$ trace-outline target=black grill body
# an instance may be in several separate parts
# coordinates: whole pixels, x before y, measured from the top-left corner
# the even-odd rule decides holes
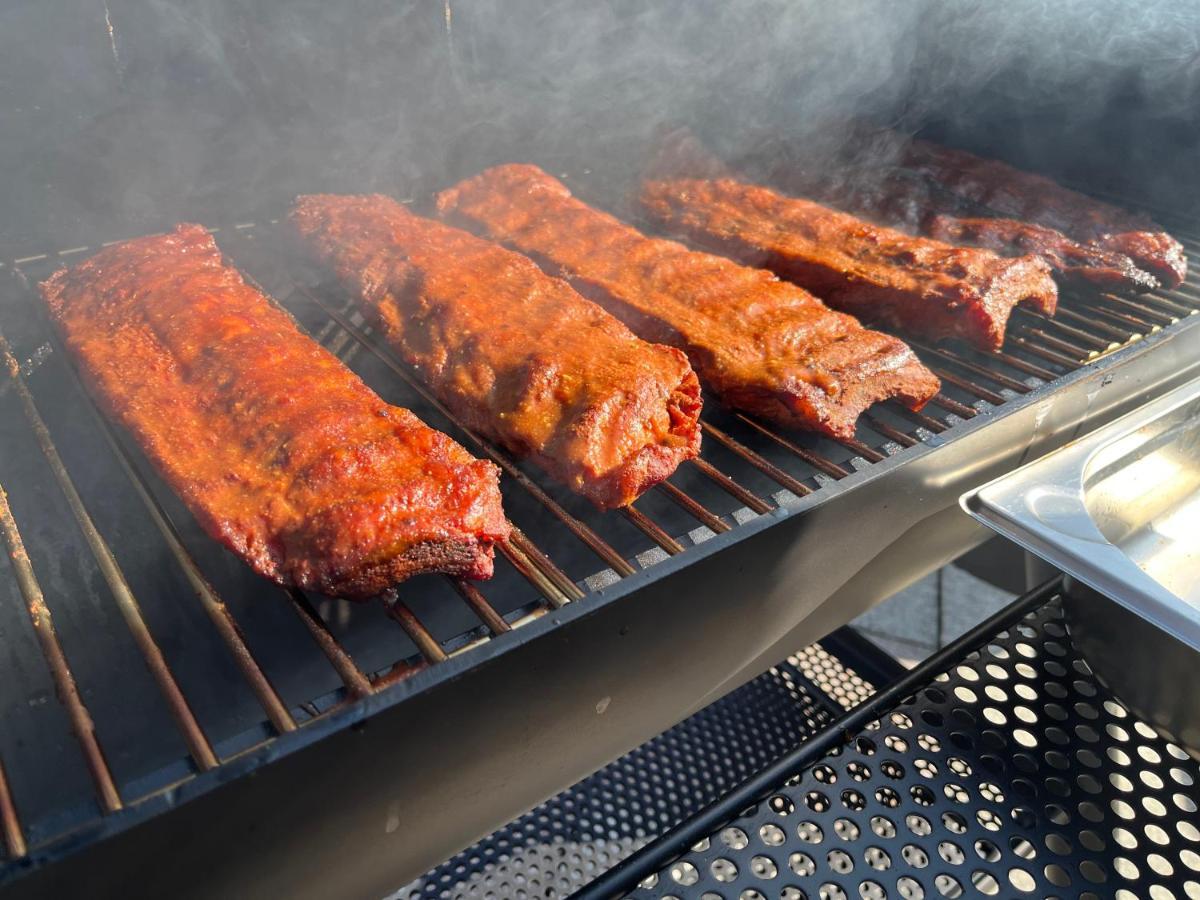
[[[0,577],[0,826],[0,881],[17,895],[105,884],[114,894],[257,891],[301,896],[379,896],[741,684],[982,539],[956,507],[959,493],[1055,447],[1194,375],[1200,362],[1200,286],[1130,298],[1072,295],[1056,324],[1021,313],[1002,357],[951,347],[919,350],[929,364],[956,377],[921,417],[884,405],[844,444],[778,431],[707,405],[704,456],[624,514],[601,515],[518,463],[504,477],[505,506],[528,540],[501,559],[497,578],[471,594],[437,578],[413,581],[385,608],[286,594],[255,579],[205,537],[136,453],[101,421],[49,330],[33,292],[37,280],[109,242],[193,219],[215,227],[221,248],[383,395],[485,454],[411,382],[335,291],[313,279],[281,247],[277,218],[298,191],[382,191],[413,200],[493,162],[526,158],[564,175],[587,196],[619,198],[640,134],[666,117],[693,121],[708,137],[766,121],[793,133],[835,70],[888,85],[847,84],[845,94],[871,98],[860,112],[916,116],[931,135],[998,152],[1024,164],[1175,209],[1162,222],[1196,249],[1188,204],[1194,123],[1125,95],[1086,108],[1092,122],[1129,122],[1122,140],[1021,141],[1051,132],[1054,110],[1026,104],[1019,78],[994,77],[969,116],[964,101],[915,76],[937,69],[936,3],[876,24],[854,52],[865,59],[880,47],[915,47],[902,79],[822,55],[840,29],[863,27],[888,4],[853,4],[803,23],[773,2],[731,12],[728,4],[662,4],[641,12],[616,4],[368,4],[349,15],[314,2],[243,11],[216,0],[184,14],[114,1],[83,14],[58,3],[17,3],[0,13],[0,79],[20,97],[0,112],[0,330],[7,346],[0,384],[0,484],[7,495]],[[815,36],[807,58],[779,36],[802,24]],[[731,56],[698,80],[689,68],[720,51]],[[788,76],[765,84],[760,65]]]

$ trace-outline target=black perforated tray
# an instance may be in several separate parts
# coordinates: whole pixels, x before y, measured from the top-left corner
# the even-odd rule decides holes
[[[1060,609],[1057,581],[1017,601],[760,776],[586,887],[578,897],[822,900],[985,896],[1163,898],[1200,897],[1200,827],[1197,764],[1178,744],[1141,721],[1103,687],[1073,647]]]

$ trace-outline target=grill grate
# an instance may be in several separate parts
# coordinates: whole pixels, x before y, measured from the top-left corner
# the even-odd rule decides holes
[[[789,657],[784,662],[459,854],[393,895],[392,900],[488,900],[565,897],[683,819],[792,750],[874,692],[873,686],[817,643]]]
[[[1170,737],[1146,724],[1107,691],[1073,647],[1057,595],[1044,590],[1018,602],[965,645],[924,666],[891,702],[866,711],[874,720],[847,729],[822,751],[806,755],[795,776],[782,780],[670,864],[649,875],[633,866],[615,883],[589,887],[588,896],[805,900],[847,898],[1003,896],[1193,898],[1200,889],[1196,787],[1200,766]]]
[[[307,726],[536,619],[859,471],[916,447],[1100,356],[1175,323],[1200,309],[1200,283],[1130,299],[1104,295],[1063,297],[1068,316],[1058,322],[1027,313],[1015,316],[1004,352],[988,355],[958,346],[916,349],[945,379],[944,391],[920,414],[886,403],[864,416],[856,439],[842,442],[789,432],[707,404],[704,454],[622,513],[605,515],[461,427],[371,332],[341,294],[318,281],[304,280],[279,247],[276,220],[215,229],[223,250],[388,400],[405,406],[504,468],[505,505],[517,527],[500,552],[494,582],[478,586],[448,579],[418,579],[367,607],[286,591],[286,603],[263,602],[273,592],[207,539],[139,454],[99,415],[54,341],[31,287],[56,267],[98,248],[82,247],[0,263],[7,288],[0,306],[0,350],[8,375],[0,385],[0,436],[7,451],[0,463],[0,523],[9,558],[0,564],[0,621],[12,675],[0,693],[7,728],[0,740],[0,819],[6,847],[0,881],[67,846],[73,831],[165,795],[195,776]],[[1195,272],[1200,239],[1183,236]]]

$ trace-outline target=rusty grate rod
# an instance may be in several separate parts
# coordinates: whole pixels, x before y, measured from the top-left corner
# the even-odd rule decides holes
[[[1069,325],[1060,320],[1018,310],[1018,317],[1025,329],[1040,330],[1048,336],[1051,336],[1044,329],[1049,328],[1056,332],[1054,339],[1058,341],[1064,349],[1069,348],[1083,357],[1087,356],[1089,350],[1102,351],[1112,348],[1112,341],[1097,337],[1087,332]]]
[[[503,542],[498,545],[501,552],[516,570],[536,587],[548,604],[553,608],[560,608],[569,602],[569,598],[560,592],[558,588],[542,573],[536,568],[526,554],[509,542]]]
[[[742,486],[731,477],[718,469],[707,461],[698,457],[691,461],[694,466],[711,480],[756,513],[763,514],[774,508],[772,504],[754,492]]]
[[[4,842],[9,857],[13,859],[24,857],[27,853],[27,847],[13,800],[3,764],[0,761],[0,829],[2,829]]]
[[[176,681],[161,650],[148,629],[137,601],[112,551],[94,524],[54,444],[48,429],[36,407],[32,396],[20,375],[17,363],[5,338],[0,334],[0,348],[28,422],[119,609],[188,746],[190,754],[202,770],[216,768],[218,760]]]
[[[636,527],[653,540],[658,546],[671,555],[676,555],[684,551],[684,547],[635,507],[631,504],[621,508],[620,512]]]
[[[811,493],[811,488],[803,484],[763,457],[728,435],[723,431],[702,420],[701,426],[705,434],[720,443],[744,461],[756,468],[798,497]]]
[[[882,461],[886,458],[886,455],[876,450],[863,442],[853,438],[837,438],[838,442],[869,462],[874,463]]]
[[[1027,351],[1064,365],[1073,370],[1079,368],[1089,356],[1089,351],[1061,340],[1037,328],[1024,327],[1020,329],[1022,334],[1014,335],[1010,332],[1010,340]],[[1049,347],[1041,346],[1042,342]]]
[[[374,692],[374,687],[329,629],[324,620],[314,608],[305,594],[296,588],[285,588],[284,591],[301,620],[305,624],[318,647],[326,657],[341,679],[349,695],[355,698],[365,697]]]
[[[719,534],[731,530],[731,526],[680,489],[669,482],[662,482],[658,487],[675,503],[715,533]]]
[[[568,513],[518,469],[514,463],[463,425],[402,365],[345,317],[311,292],[297,284],[296,291],[311,300],[357,341],[371,352],[466,434],[474,445],[485,453],[544,506],[566,527],[615,571],[622,576],[630,575],[636,570],[591,529]]]
[[[869,413],[864,413],[863,417],[870,428],[903,447],[911,447],[920,443],[917,439],[897,429]]]
[[[392,587],[379,596],[389,617],[396,621],[416,645],[422,656],[430,663],[441,663],[449,657],[439,643],[399,597],[398,592]]]
[[[702,474],[723,490],[753,510],[760,513],[772,508],[769,502],[741,485],[731,477],[700,457],[690,460]]]
[[[102,808],[110,813],[120,810],[123,805],[112,775],[96,736],[92,719],[82,699],[55,630],[52,617],[18,529],[2,485],[0,485],[0,531],[3,535],[21,594],[25,600],[29,616],[54,681],[58,698],[66,707],[73,731],[79,741]]]
[[[1012,368],[1025,373],[1046,382],[1052,381],[1058,377],[1056,373],[1044,367],[1001,350],[991,352],[989,356]]]
[[[1136,299],[1114,296],[1106,296],[1106,303],[1148,321],[1154,321],[1162,325],[1168,325],[1194,311],[1194,308],[1165,297],[1151,294],[1140,296]]]
[[[584,597],[585,593],[526,536],[516,525],[512,524],[512,528],[508,544],[522,555],[539,561],[541,570],[567,600],[578,600]]]
[[[941,407],[949,412],[953,413],[963,418],[972,418],[978,414],[978,411],[973,408],[951,398],[942,393],[937,393],[930,401],[931,403]],[[947,379],[953,383],[953,380]]]
[[[450,578],[451,583],[459,594],[471,608],[493,635],[499,635],[511,631],[511,627],[491,605],[477,588],[467,580],[459,578]]]
[[[943,381],[955,386],[993,405],[1002,405],[1005,401],[1005,397],[967,378],[940,366],[930,366],[931,370]],[[931,401],[943,405],[944,396],[940,394]]]
[[[1189,282],[1185,282],[1174,288],[1169,292],[1182,298],[1186,298],[1194,303],[1200,299],[1200,285],[1194,284]],[[1157,294],[1153,299],[1185,309],[1190,312],[1194,307],[1183,303],[1173,298],[1168,299]]]
[[[1146,333],[1163,326],[1156,320],[1169,317],[1151,317],[1143,313],[1133,314],[1121,308],[1109,308],[1091,307],[1081,304],[1077,307],[1068,307],[1060,303],[1060,313],[1070,312],[1083,317],[1089,317],[1092,324],[1103,324],[1121,334],[1123,341],[1129,340],[1133,334]],[[1171,321],[1177,321],[1176,317],[1170,317]]]
[[[1082,365],[1081,361],[1042,347],[1031,340],[1010,331],[1007,338],[1007,343],[1013,347],[1063,367],[1070,371],[1077,369]],[[1053,380],[1060,376],[1056,374],[1051,374],[1047,381]]]
[[[835,478],[842,478],[850,474],[848,470],[821,455],[800,446],[769,429],[755,420],[741,413],[735,413],[736,418],[748,425],[753,429],[786,449],[810,465],[822,472]]]
[[[94,406],[89,404],[112,450],[199,599],[202,607],[225,643],[277,733],[293,732],[297,726],[286,706],[253,656],[237,623],[227,606],[205,577],[184,545],[180,536],[109,425]],[[77,378],[73,365],[68,367]]]
[[[907,342],[913,347],[987,379],[995,383],[1019,393],[1027,393],[1032,389],[1022,382],[1007,375],[990,369],[964,357],[954,350],[946,347],[934,347],[915,341],[910,338]]]
[[[944,432],[949,426],[919,411],[915,411],[896,401],[892,406],[899,414],[904,416],[915,422],[920,426],[935,434]]]
[[[1105,334],[1110,340],[1119,344],[1127,342],[1133,336],[1127,328],[1119,328],[1104,320],[1106,311],[1100,308],[1088,310],[1088,315],[1084,315],[1061,304],[1056,315],[1064,320],[1073,321]],[[1153,327],[1151,322],[1138,326],[1138,331],[1144,332]]]

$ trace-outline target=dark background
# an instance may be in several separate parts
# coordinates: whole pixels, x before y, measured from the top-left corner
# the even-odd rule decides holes
[[[176,3],[141,0],[9,0],[0,11],[0,258],[112,239],[190,219],[212,224],[252,219],[279,209],[296,192],[318,190],[422,192],[493,162],[524,157],[561,169],[618,173],[648,132],[661,122],[686,122],[724,138],[769,127],[784,135],[822,127],[829,116],[864,113],[1076,180],[1130,193],[1148,203],[1188,209],[1200,195],[1196,176],[1200,10],[1190,2],[934,2],[734,0],[666,0],[648,3],[571,0],[463,0],[247,3],[236,0],[192,0]]]

